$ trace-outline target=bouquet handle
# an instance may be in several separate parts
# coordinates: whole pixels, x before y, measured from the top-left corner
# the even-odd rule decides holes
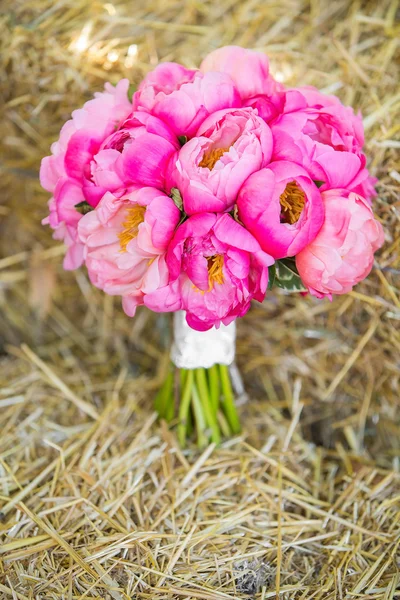
[[[193,329],[188,325],[183,311],[179,311],[174,314],[174,339],[171,351],[171,367],[167,377],[156,398],[155,407],[160,417],[171,422],[177,421],[177,433],[180,444],[184,446],[188,438],[194,434],[200,448],[211,442],[219,443],[223,437],[227,437],[240,432],[240,424],[232,388],[230,368],[234,363],[236,342],[236,323],[202,332]],[[235,388],[241,389],[240,376],[236,368],[233,374]]]

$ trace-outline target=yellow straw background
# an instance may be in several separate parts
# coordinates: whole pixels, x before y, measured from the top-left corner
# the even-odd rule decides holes
[[[399,0],[178,0],[166,1],[4,0],[0,6],[0,558],[0,600],[162,599],[223,600],[242,598],[298,600],[388,600],[400,598],[399,556],[400,508],[400,173]],[[330,302],[273,292],[238,323],[238,361],[250,400],[239,407],[244,430],[240,436],[199,453],[194,446],[182,451],[177,442],[176,431],[156,422],[151,402],[168,366],[170,319],[140,309],[134,321],[124,315],[118,301],[91,287],[84,269],[69,274],[62,269],[63,248],[41,224],[48,198],[38,182],[38,166],[70,114],[108,81],[129,77],[135,84],[161,61],[175,60],[194,68],[211,49],[234,43],[268,52],[273,74],[287,85],[313,84],[363,112],[370,169],[379,181],[375,212],[385,228],[386,240],[370,277],[350,294]]]

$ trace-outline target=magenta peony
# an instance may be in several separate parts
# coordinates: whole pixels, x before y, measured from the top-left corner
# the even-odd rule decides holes
[[[272,151],[272,137],[268,125],[257,116],[257,112],[250,108],[221,110],[205,120],[198,131],[197,136],[185,144],[171,159],[168,179],[168,188],[178,188],[182,196],[184,209],[187,214],[210,211],[221,212],[232,208],[240,188],[250,174],[268,164]]]
[[[187,321],[192,328],[199,330],[206,330],[221,323],[226,324],[249,311],[251,299],[263,300],[268,283],[268,267],[274,262],[272,257],[262,251],[254,237],[228,214],[219,215],[205,213],[191,217],[179,227],[169,246],[166,259],[172,281],[168,287],[159,289],[147,299],[146,304],[156,311],[168,304],[172,310],[182,309],[187,311]]]
[[[241,189],[237,202],[239,217],[245,226],[256,238],[263,249],[277,259],[295,255],[314,239],[321,227],[324,220],[324,210],[320,192],[305,170],[297,164],[286,161],[276,161],[250,176]]]
[[[240,96],[231,78],[227,74],[214,72],[204,74],[199,71],[187,69],[176,63],[163,63],[145,77],[134,97],[133,101],[135,109],[148,111],[164,120],[178,136],[192,137],[205,118],[216,111],[226,108],[240,106]]]
[[[352,191],[360,191],[364,189],[370,196],[373,192],[371,179],[366,168],[366,159],[363,151],[364,137],[361,116],[355,114],[350,107],[343,106],[336,97],[324,95],[317,90],[309,87],[286,91],[282,114],[270,123],[274,141],[273,160],[288,160],[302,165],[313,179],[323,182],[322,191],[335,188],[346,188]]]

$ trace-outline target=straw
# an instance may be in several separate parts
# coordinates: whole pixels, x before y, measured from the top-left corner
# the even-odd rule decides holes
[[[400,516],[400,195],[399,0],[240,0],[161,2],[36,0],[4,4],[0,13],[0,187],[0,600],[62,599],[155,600],[189,599],[388,600],[400,598],[399,562]],[[118,298],[106,297],[90,285],[85,271],[65,272],[62,267],[62,247],[39,222],[46,216],[48,195],[38,182],[38,166],[69,115],[108,81],[127,77],[135,84],[162,60],[177,60],[192,68],[212,49],[231,42],[268,52],[273,74],[287,85],[314,85],[362,111],[366,130],[366,151],[372,173],[380,180],[374,208],[386,231],[386,240],[369,278],[349,295],[328,302],[274,291],[238,323],[238,364],[250,400],[238,408],[243,429],[236,437],[200,451],[194,443],[182,450],[178,442],[179,427],[191,428],[184,415],[169,427],[156,421],[152,401],[167,371],[171,330],[169,318],[140,308],[134,320],[123,315]]]

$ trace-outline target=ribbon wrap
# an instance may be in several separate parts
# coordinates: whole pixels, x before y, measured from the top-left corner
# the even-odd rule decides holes
[[[231,365],[235,358],[236,336],[236,324],[233,322],[227,326],[221,325],[219,329],[213,328],[204,332],[194,330],[187,324],[184,311],[177,311],[174,315],[174,340],[171,352],[171,358],[176,367],[186,369],[209,368],[216,364]]]

